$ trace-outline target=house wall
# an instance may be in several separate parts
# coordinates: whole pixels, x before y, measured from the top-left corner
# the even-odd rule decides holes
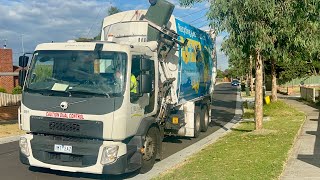
[[[13,70],[12,49],[0,49],[0,72],[13,72]],[[15,83],[14,82],[14,77],[12,76],[0,76],[0,87],[6,89],[7,92],[10,93],[11,93],[13,88],[14,88]]]

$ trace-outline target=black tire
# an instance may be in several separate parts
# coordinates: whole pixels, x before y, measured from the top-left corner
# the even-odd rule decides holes
[[[158,149],[159,137],[160,134],[158,128],[154,126],[152,126],[148,131],[145,137],[144,150],[144,152],[142,156],[142,164],[140,169],[140,173],[142,174],[146,173],[151,170],[155,163],[155,161],[157,154]]]
[[[208,128],[209,124],[209,120],[210,116],[209,115],[209,111],[208,106],[203,106],[201,110],[201,130],[202,132],[206,132]]]
[[[195,106],[194,122],[194,138],[195,138],[199,137],[200,133],[201,125],[201,111],[199,107],[197,106]]]

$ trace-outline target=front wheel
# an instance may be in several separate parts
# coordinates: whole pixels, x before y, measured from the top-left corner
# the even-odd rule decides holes
[[[143,174],[151,170],[155,162],[158,147],[159,135],[160,134],[158,128],[157,128],[153,126],[148,131],[145,137],[144,148],[142,156],[142,163],[140,171],[141,174]]]

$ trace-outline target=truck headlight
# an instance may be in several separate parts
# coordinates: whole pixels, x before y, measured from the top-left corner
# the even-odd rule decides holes
[[[19,143],[20,149],[22,154],[26,155],[28,157],[30,154],[28,148],[28,143],[26,138],[25,137],[21,137]]]
[[[120,146],[107,146],[109,147],[104,147],[103,152],[102,150],[101,164],[103,165],[107,164],[112,163],[117,159],[117,155],[119,147]]]

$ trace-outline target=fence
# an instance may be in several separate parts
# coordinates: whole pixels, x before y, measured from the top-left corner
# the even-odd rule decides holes
[[[319,90],[316,90],[316,88],[306,87],[300,87],[300,90],[301,98],[307,100],[307,101],[316,102],[316,100],[320,100],[318,99],[319,97]]]
[[[307,77],[294,79],[289,82],[284,83],[280,83],[281,86],[286,86],[284,87],[291,86],[296,86],[301,85],[302,82],[304,86],[305,85],[320,85],[320,76],[311,76]]]
[[[5,106],[19,105],[21,101],[21,96],[22,98],[21,94],[17,94],[15,95],[4,93],[0,93],[0,107]]]

